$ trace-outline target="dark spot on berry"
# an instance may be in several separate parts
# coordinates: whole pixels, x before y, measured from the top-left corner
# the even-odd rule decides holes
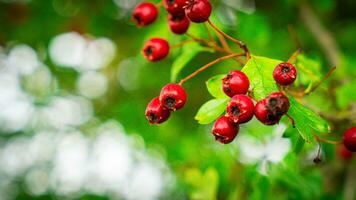
[[[133,16],[137,24],[141,25],[143,21],[142,20],[140,16],[139,15],[135,15]]]
[[[267,114],[267,120],[270,121],[274,121],[278,120],[278,116],[271,114]]]
[[[240,114],[240,110],[238,106],[232,106],[231,108],[231,112],[234,116],[238,116]]]
[[[269,105],[272,107],[276,106],[278,102],[279,101],[275,98],[270,98],[269,101]]]
[[[168,108],[170,108],[170,109],[175,107],[176,102],[174,98],[169,97],[167,98],[166,98],[164,102],[165,102],[165,106]]]
[[[153,48],[150,46],[148,46],[145,50],[145,54],[148,55],[152,55],[153,51]]]
[[[215,138],[215,140],[216,140],[222,143],[226,143],[224,142],[228,139],[227,138],[226,136],[222,136],[218,134],[214,134]]]
[[[148,118],[151,123],[155,123],[159,121],[159,117],[155,114],[154,113],[150,113],[148,116]]]
[[[285,72],[285,74],[290,72],[291,71],[290,67],[286,66],[283,66],[281,70],[284,74]]]

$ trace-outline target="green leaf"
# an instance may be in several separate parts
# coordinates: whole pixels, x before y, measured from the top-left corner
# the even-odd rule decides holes
[[[321,63],[320,59],[316,58],[312,58],[308,57],[304,54],[299,54],[296,60],[296,67],[298,71],[297,82],[306,85],[313,85],[317,82],[322,78],[322,75],[320,71],[321,69]]]
[[[326,121],[314,112],[308,108],[304,106],[298,102],[291,96],[289,96],[290,103],[291,105],[289,110],[288,113],[294,120],[296,128],[304,140],[309,143],[314,140],[313,135],[313,131],[319,133],[326,133],[330,132],[330,127],[327,121]]]
[[[272,92],[277,91],[278,91],[278,89],[272,75],[274,70],[275,66],[282,62],[283,61],[268,58],[264,57],[254,56],[252,56],[250,60],[247,62],[242,71],[249,77],[250,83],[250,88],[253,92],[254,97],[258,100],[265,98],[268,95]]]
[[[222,98],[218,99],[213,99],[205,103],[199,110],[195,117],[196,120],[201,124],[208,124],[215,120],[216,119],[225,111],[227,103],[229,99],[230,98]]]
[[[245,66],[242,71],[249,77],[250,81],[250,87],[252,90],[254,97],[258,100],[262,99],[269,95],[272,92],[278,91],[278,88],[274,80],[272,75],[274,69],[276,65],[283,61],[262,57],[256,56],[252,56]],[[310,142],[314,140],[313,132],[322,133],[328,133],[330,130],[329,124],[322,118],[314,112],[308,108],[304,106],[298,102],[291,96],[289,97],[291,105],[288,113],[295,121],[296,128],[301,136],[306,142]]]
[[[211,78],[207,81],[206,80],[206,85],[209,92],[213,97],[218,98],[223,98],[227,97],[225,93],[223,92],[222,87],[222,79],[226,76],[223,74],[221,75],[217,75]]]

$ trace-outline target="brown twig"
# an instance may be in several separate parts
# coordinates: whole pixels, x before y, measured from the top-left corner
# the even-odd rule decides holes
[[[216,51],[227,54],[231,54],[236,53],[228,49],[224,49],[226,48],[221,47],[214,41],[210,41],[203,38],[201,38],[194,36],[189,33],[186,33],[187,36],[191,38],[197,42],[198,42],[209,47],[211,47],[215,49]],[[238,58],[233,58],[242,65],[246,64],[245,63],[245,62],[237,57]]]
[[[297,57],[300,53],[302,49],[300,48],[296,50],[288,60],[287,62],[291,63],[294,62]]]
[[[185,40],[181,42],[171,46],[169,47],[173,49],[174,48],[182,47],[184,45],[188,43],[195,42],[195,40],[193,39],[188,39],[190,40]]]
[[[208,22],[211,27],[225,37],[230,40],[237,44],[245,53],[247,60],[250,59],[251,56],[249,51],[246,45],[246,44],[239,40],[232,37],[225,33],[216,26],[210,21],[210,20],[209,18]]]
[[[337,145],[342,144],[342,141],[332,141],[325,139],[321,138],[318,136],[314,134],[315,139],[319,142],[321,142],[329,144]]]
[[[308,91],[306,91],[305,90],[304,95],[307,95],[313,92],[325,81],[329,78],[336,69],[336,67],[334,67],[330,69],[328,73],[324,76],[324,78],[320,81]]]
[[[210,62],[198,69],[194,72],[181,80],[179,83],[181,85],[198,74],[213,65],[224,60],[228,59],[245,55],[244,53],[235,53],[233,54],[232,54],[218,58],[215,60],[211,62]]]
[[[295,30],[293,26],[292,25],[288,25],[288,32],[289,32],[292,39],[295,43],[296,44],[296,48],[298,49],[302,49],[301,43]]]

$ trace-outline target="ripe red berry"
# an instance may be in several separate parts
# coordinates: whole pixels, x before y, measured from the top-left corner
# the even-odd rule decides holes
[[[251,120],[254,114],[254,105],[252,99],[245,95],[234,95],[228,104],[226,112],[226,116],[233,122],[238,124],[245,123]]]
[[[189,19],[193,22],[197,23],[201,23],[206,21],[209,19],[212,9],[211,3],[207,0],[187,0],[187,4],[185,8],[185,13]]]
[[[265,98],[259,101],[255,106],[255,115],[258,120],[267,125],[270,125],[277,124],[282,116],[287,113],[290,107],[290,103],[288,97],[286,96],[281,92],[273,92]]]
[[[145,113],[146,117],[149,121],[150,124],[159,124],[165,121],[169,118],[170,114],[170,111],[164,108],[161,104],[158,97],[155,97],[147,106]]]
[[[232,97],[235,95],[240,94],[246,94],[249,88],[250,84],[248,77],[242,72],[237,70],[232,70],[234,71],[230,71],[222,80],[223,90],[227,96]]]
[[[184,15],[185,13],[184,8],[186,4],[187,0],[163,0],[163,4],[164,4],[166,10],[171,14],[176,16],[180,15]]]
[[[158,61],[163,59],[168,55],[169,51],[169,46],[168,42],[164,39],[158,38],[153,38],[148,41],[145,44],[142,51],[146,59],[153,62]]]
[[[171,83],[164,86],[161,91],[160,94],[159,98],[162,105],[166,108],[174,111],[180,109],[185,105],[187,97],[187,95],[184,89],[181,85]]]
[[[239,128],[238,124],[235,124],[229,120],[229,118],[225,116],[222,116],[216,120],[212,129],[212,133],[215,137],[216,140],[223,144],[227,144],[233,141],[237,134],[238,134]]]
[[[343,142],[345,146],[348,150],[352,152],[356,152],[356,127],[353,127],[349,128],[349,129],[345,131],[343,138]]]
[[[169,15],[168,18],[168,24],[171,31],[176,34],[182,34],[186,33],[189,27],[190,23],[187,17],[183,14],[184,15]]]
[[[274,68],[273,76],[276,82],[281,85],[289,85],[293,83],[297,77],[297,71],[293,64],[287,62],[283,62],[276,66],[275,70]]]
[[[146,2],[145,2],[138,4],[134,9],[132,14],[132,18],[137,25],[138,26],[146,26],[152,23],[157,19],[158,13],[157,7],[152,3]]]
[[[273,115],[277,116],[281,116],[287,113],[290,107],[290,103],[288,97],[281,92],[273,92],[266,98],[267,100],[267,110]]]
[[[345,160],[349,160],[351,159],[353,155],[352,152],[347,149],[344,144],[340,144],[342,145],[339,145],[337,151],[338,149],[339,156]]]
[[[258,101],[256,105],[255,106],[254,113],[257,119],[261,122],[266,125],[272,125],[277,124],[280,120],[281,116],[271,114],[267,108],[267,99],[263,99],[259,101]]]

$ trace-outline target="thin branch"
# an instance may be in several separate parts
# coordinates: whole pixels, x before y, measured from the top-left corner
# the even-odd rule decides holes
[[[210,67],[211,66],[224,60],[228,59],[245,55],[244,53],[236,53],[232,54],[218,58],[215,60],[209,63],[198,69],[194,72],[181,80],[179,83],[181,85],[198,74],[203,71]]]
[[[206,24],[205,22],[204,25],[204,26],[206,30],[210,41],[214,41],[214,39],[207,25]]]
[[[298,49],[302,49],[301,43],[295,30],[293,26],[292,25],[288,25],[288,32],[289,32],[292,39],[296,45],[297,50]]]
[[[342,141],[332,141],[325,139],[318,137],[320,136],[314,135],[315,139],[319,142],[327,143],[328,144],[337,145],[342,144]]]
[[[195,40],[193,39],[188,39],[190,40],[185,40],[181,42],[174,45],[170,46],[170,48],[176,48],[181,47],[186,44],[188,43],[195,42]]]
[[[320,81],[312,88],[308,91],[306,91],[305,90],[304,95],[307,95],[313,92],[325,81],[329,78],[336,69],[336,67],[334,67],[330,69],[328,73],[324,76],[324,78]]]
[[[287,62],[291,63],[295,61],[297,57],[300,53],[302,49],[300,48],[296,50],[288,60]]]
[[[222,35],[228,39],[236,43],[245,53],[247,59],[251,59],[249,58],[251,57],[248,49],[246,45],[247,44],[245,44],[241,41],[234,38],[225,33],[216,26],[210,21],[210,20],[209,18],[208,22],[210,26]]]

